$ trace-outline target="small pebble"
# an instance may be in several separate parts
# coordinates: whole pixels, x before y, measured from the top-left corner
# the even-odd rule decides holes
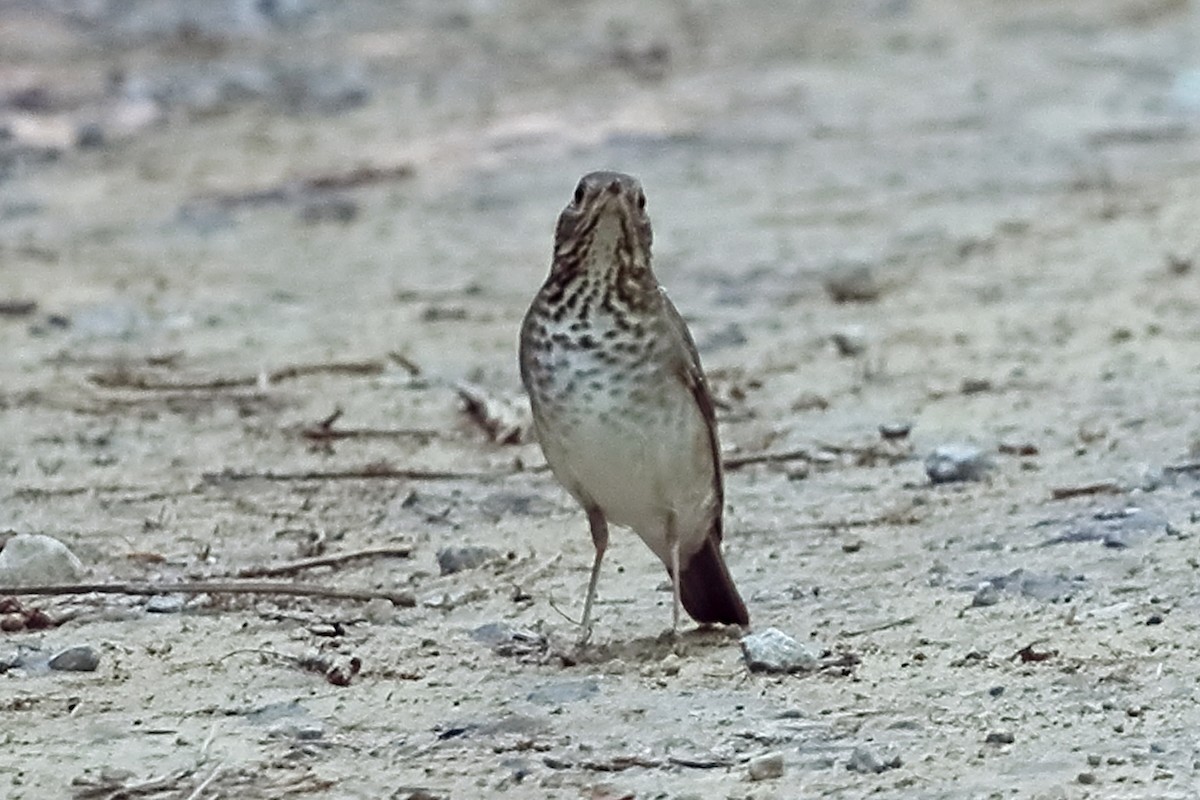
[[[61,651],[52,656],[47,663],[50,669],[58,671],[89,672],[94,671],[99,667],[100,657],[97,651],[89,646],[76,646]]]
[[[556,681],[545,684],[531,692],[527,695],[526,699],[534,704],[555,706],[588,699],[598,694],[600,690],[599,683],[594,680],[586,679],[575,681]]]
[[[752,758],[748,765],[748,773],[750,781],[758,781],[776,779],[782,777],[784,773],[784,759],[782,753],[775,752],[762,755]]]
[[[862,326],[852,325],[833,332],[830,337],[839,355],[846,357],[850,357],[859,355],[866,351],[868,344],[866,333]]]
[[[999,745],[1012,744],[1015,740],[1014,734],[1007,731],[995,731],[987,734],[985,741],[988,744]]]
[[[1102,757],[1098,754],[1089,754],[1087,757],[1087,761],[1088,765],[1092,767],[1096,767],[1100,766],[1102,762]]]
[[[324,729],[321,722],[313,720],[280,720],[269,727],[268,735],[274,738],[291,739],[303,741],[312,741],[322,739],[324,735]]]
[[[993,465],[986,453],[979,448],[968,444],[950,444],[939,446],[926,458],[924,465],[926,473],[932,483],[937,484],[953,482],[982,480]]]
[[[1076,779],[1079,784],[1086,785],[1093,785],[1097,783],[1097,778],[1095,774],[1090,772],[1082,772],[1078,774]]]
[[[860,745],[855,747],[847,763],[847,770],[867,774],[877,774],[901,766],[901,759],[897,756],[885,762],[880,760],[871,750],[864,746]]]
[[[998,685],[992,687],[988,690],[988,694],[992,697],[995,698],[999,697],[1003,695],[1005,691],[1005,687]]]
[[[749,669],[753,671],[788,673],[813,670],[817,665],[817,656],[792,637],[774,628],[769,628],[762,631],[746,635],[741,640],[743,655]]]
[[[395,607],[391,601],[384,598],[375,598],[368,602],[363,607],[363,612],[366,619],[375,624],[384,624],[392,622],[395,618]]]
[[[881,287],[871,266],[863,263],[837,265],[825,275],[824,286],[831,299],[838,303],[855,302],[870,302],[878,299],[881,293]]]
[[[184,608],[184,600],[183,596],[176,594],[169,594],[167,595],[154,595],[149,598],[145,605],[145,610],[149,613],[159,613],[163,614],[178,613]]]
[[[881,437],[886,440],[893,441],[907,438],[911,431],[913,425],[909,422],[898,422],[894,421],[881,424],[878,429]]]
[[[1151,626],[1159,625],[1163,623],[1164,619],[1162,615],[1157,613],[1150,615],[1146,622],[1146,625]]]
[[[436,558],[442,575],[448,575],[462,571],[476,568],[499,556],[501,552],[491,547],[481,546],[453,546],[443,548],[437,551]]]
[[[973,607],[986,607],[995,605],[1000,602],[1001,596],[999,589],[992,582],[983,582],[976,591],[971,602]]]

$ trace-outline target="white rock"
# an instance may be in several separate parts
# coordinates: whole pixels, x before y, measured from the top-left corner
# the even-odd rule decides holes
[[[751,671],[780,672],[792,672],[809,671],[815,669],[818,663],[817,656],[792,637],[774,628],[769,628],[763,631],[746,635],[740,640],[745,660]]]
[[[7,541],[0,553],[0,586],[24,586],[73,582],[78,580],[83,572],[83,564],[63,543],[51,537],[38,534],[21,534]]]
[[[781,753],[775,752],[758,756],[751,759],[748,764],[748,774],[751,781],[758,781],[774,779],[784,776],[784,759]]]

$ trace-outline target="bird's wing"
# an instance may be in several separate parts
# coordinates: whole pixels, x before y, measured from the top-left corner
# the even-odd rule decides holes
[[[712,530],[719,542],[723,534],[721,522],[724,504],[723,476],[721,455],[717,432],[715,409],[694,341],[684,320],[665,292],[660,289],[668,323],[673,333],[679,334],[671,339],[684,343],[673,362],[673,368],[677,376],[690,391],[706,424],[713,468],[713,488],[716,505],[715,519]]]

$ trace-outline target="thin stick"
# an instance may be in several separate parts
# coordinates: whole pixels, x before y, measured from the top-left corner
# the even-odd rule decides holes
[[[368,428],[346,429],[338,429],[333,426],[343,413],[341,408],[336,408],[330,415],[316,423],[300,429],[300,435],[307,439],[323,442],[339,439],[356,438],[391,438],[412,437],[427,441],[436,437],[438,432],[430,429],[372,429]]]
[[[389,479],[414,480],[474,480],[485,481],[506,478],[506,473],[460,472],[454,471],[393,468],[386,465],[368,465],[364,467],[341,470],[289,472],[224,470],[220,472],[203,473],[202,477],[207,482],[214,483],[252,480],[289,481]]]
[[[203,793],[212,783],[217,777],[224,767],[224,762],[219,762],[207,778],[202,781],[189,795],[187,800],[199,800]]]
[[[1058,500],[1088,495],[1103,494],[1117,494],[1122,492],[1121,487],[1113,481],[1106,481],[1086,485],[1067,487],[1057,487],[1051,489],[1051,499]]]
[[[809,450],[802,449],[788,451],[768,452],[736,456],[726,456],[722,459],[725,469],[735,469],[752,464],[765,463],[781,463],[798,460],[811,460],[812,456]]]
[[[846,632],[841,635],[846,638],[856,637],[861,635],[883,631],[910,624],[916,621],[917,616],[906,617],[886,622],[860,629]]]
[[[153,391],[201,391],[259,386],[260,381],[269,385],[306,376],[325,373],[359,375],[376,375],[384,372],[384,364],[379,361],[359,362],[333,362],[290,366],[271,371],[262,376],[222,377],[198,381],[169,381],[119,370],[94,374],[89,377],[90,382],[105,388],[130,389]]]
[[[400,592],[344,590],[306,584],[260,581],[215,580],[154,583],[148,582],[83,583],[75,584],[54,584],[6,587],[0,585],[0,596],[40,595],[115,594],[146,596],[175,593],[182,594],[243,594],[296,596],[363,601],[385,599],[397,606],[411,607],[416,605],[415,597],[409,592]]]
[[[271,566],[252,567],[241,570],[236,573],[237,578],[272,577],[292,574],[313,568],[340,565],[354,560],[379,557],[409,558],[412,554],[413,546],[385,546],[308,558]]]

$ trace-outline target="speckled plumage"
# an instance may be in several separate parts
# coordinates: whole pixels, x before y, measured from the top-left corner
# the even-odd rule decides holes
[[[602,172],[585,175],[557,224],[553,269],[524,319],[520,343],[521,376],[531,399],[536,431],[547,461],[557,478],[587,511],[596,552],[585,608],[583,642],[590,633],[590,613],[610,522],[633,529],[667,567],[677,589],[674,622],[677,629],[680,603],[697,621],[748,624],[748,615],[721,556],[723,485],[713,408],[696,350],[682,318],[659,286],[650,265],[651,230],[641,186],[634,178],[617,173]]]

